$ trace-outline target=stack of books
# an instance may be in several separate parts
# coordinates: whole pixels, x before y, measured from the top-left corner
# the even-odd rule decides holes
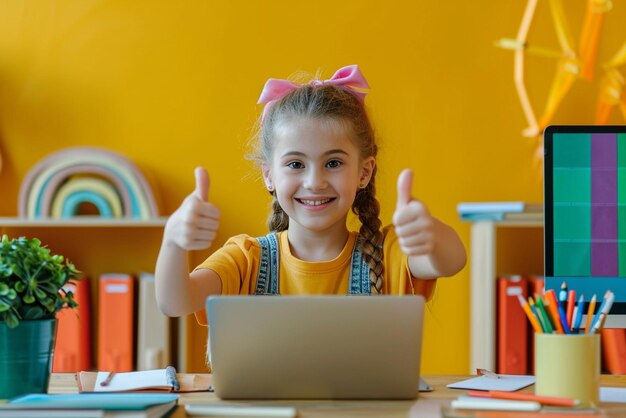
[[[141,418],[160,418],[166,416],[177,405],[179,395],[173,394],[103,393],[97,394],[31,394],[16,398],[5,404],[0,405],[0,417],[9,417],[13,418],[26,417],[39,417],[52,418],[56,417],[69,418],[73,417],[88,418],[112,418],[116,417]]]
[[[543,204],[539,203],[527,203],[519,201],[510,201],[508,202],[462,202],[457,205],[457,210],[462,220],[471,221],[488,220],[499,221],[508,220],[531,221],[543,221]]]

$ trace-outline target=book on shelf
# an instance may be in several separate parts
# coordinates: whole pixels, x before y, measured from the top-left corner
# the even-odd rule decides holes
[[[160,394],[114,393],[102,393],[100,394],[30,394],[13,399],[7,403],[0,405],[0,417],[21,418],[19,417],[72,418],[76,417],[85,418],[112,418],[116,417],[133,418],[160,418],[167,415],[177,404],[179,395],[166,393]]]
[[[201,374],[185,373],[175,373],[179,384],[179,389],[175,390],[173,385],[167,374],[166,369],[150,370],[116,373],[106,386],[99,385],[108,377],[109,372],[82,371],[76,374],[79,393],[92,392],[139,392],[143,391],[148,392],[188,392],[209,391],[211,386],[211,376],[205,373]]]
[[[527,325],[528,321],[518,299],[518,295],[527,298],[527,279],[519,275],[497,277],[497,373],[516,375],[522,375],[527,374],[528,362],[528,329]]]
[[[614,374],[626,374],[626,329],[602,329],[601,334],[601,345],[603,369],[609,373]]]
[[[90,281],[86,276],[74,283],[69,283],[64,286],[65,291],[72,291],[79,306],[75,309],[64,309],[57,313],[58,324],[53,361],[53,372],[69,372],[74,373],[80,370],[84,370],[92,368],[91,321],[91,310]]]
[[[134,277],[128,274],[105,273],[100,276],[99,293],[98,340],[98,369],[119,372],[132,371],[134,356],[134,309],[135,305],[134,298]]]
[[[457,211],[463,220],[470,220],[474,221],[481,220],[492,220],[496,221],[509,220],[532,221],[543,221],[543,204],[539,203],[529,203],[518,201],[512,201],[510,202],[462,202],[457,205]]]
[[[145,272],[141,272],[139,276],[138,307],[137,344],[137,370],[147,370],[163,368],[170,364],[170,319],[160,311],[156,303],[154,274]]]

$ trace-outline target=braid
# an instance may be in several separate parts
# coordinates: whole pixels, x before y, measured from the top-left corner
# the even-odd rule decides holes
[[[268,220],[268,226],[271,232],[278,232],[283,231],[287,229],[289,225],[289,218],[280,205],[276,196],[273,192],[272,212]]]
[[[383,294],[383,235],[381,231],[382,222],[379,218],[380,209],[380,205],[378,201],[375,197],[375,189],[374,180],[376,168],[375,168],[370,181],[366,188],[359,190],[356,197],[353,207],[353,211],[358,215],[361,222],[360,235],[362,237],[360,250],[364,259],[370,268],[370,279],[372,292]]]

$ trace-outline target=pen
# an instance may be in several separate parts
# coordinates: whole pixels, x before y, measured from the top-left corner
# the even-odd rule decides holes
[[[608,314],[612,306],[614,299],[614,294],[608,289],[603,298],[603,300],[598,310],[597,314],[592,321],[591,329],[597,329],[596,325],[600,320],[600,316],[603,312],[606,316]]]
[[[579,405],[580,401],[572,398],[556,397],[536,395],[531,393],[498,391],[484,391],[470,390],[466,393],[471,396],[487,398],[501,399],[534,401],[544,405],[563,406],[571,407]]]
[[[167,366],[166,369],[166,375],[168,384],[172,385],[174,390],[180,390],[180,387],[179,382],[176,375],[176,369],[172,366]]]
[[[603,312],[599,314],[597,319],[596,320],[596,321],[589,332],[589,334],[593,334],[600,330],[602,327],[606,317],[606,314]]]
[[[528,303],[524,298],[522,295],[518,295],[518,299],[522,308],[526,314],[535,332],[539,333],[543,333],[541,326],[532,311]]]
[[[558,300],[560,307],[561,305],[566,312],[566,305],[568,298],[568,290],[567,285],[565,281],[563,281],[558,296]]]
[[[587,314],[585,330],[585,334],[591,330],[591,324],[595,308],[596,302],[596,295],[594,294],[589,304]]]
[[[580,324],[582,320],[582,315],[584,308],[584,295],[581,294],[580,296],[577,304],[575,310],[574,320],[572,330],[576,330],[580,328]]]
[[[112,380],[115,374],[115,372],[109,372],[109,373],[105,379],[104,381],[100,382],[100,386],[108,386]]]

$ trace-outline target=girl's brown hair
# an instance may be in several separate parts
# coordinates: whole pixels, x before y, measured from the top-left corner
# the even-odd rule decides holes
[[[327,118],[343,124],[351,131],[353,140],[359,150],[360,158],[376,157],[378,149],[375,140],[374,132],[362,102],[349,87],[318,84],[320,85],[307,84],[291,92],[279,100],[268,104],[260,128],[257,160],[264,162],[271,161],[275,128],[279,124],[292,118],[305,117],[318,119],[322,122]],[[381,231],[382,224],[379,218],[380,206],[375,194],[375,182],[376,166],[374,166],[370,181],[366,187],[358,191],[351,210],[357,215],[361,223],[359,245],[363,257],[370,269],[371,292],[380,294],[383,290],[383,235]],[[272,212],[268,221],[269,230],[276,232],[286,230],[289,224],[289,218],[280,205],[273,192]]]

